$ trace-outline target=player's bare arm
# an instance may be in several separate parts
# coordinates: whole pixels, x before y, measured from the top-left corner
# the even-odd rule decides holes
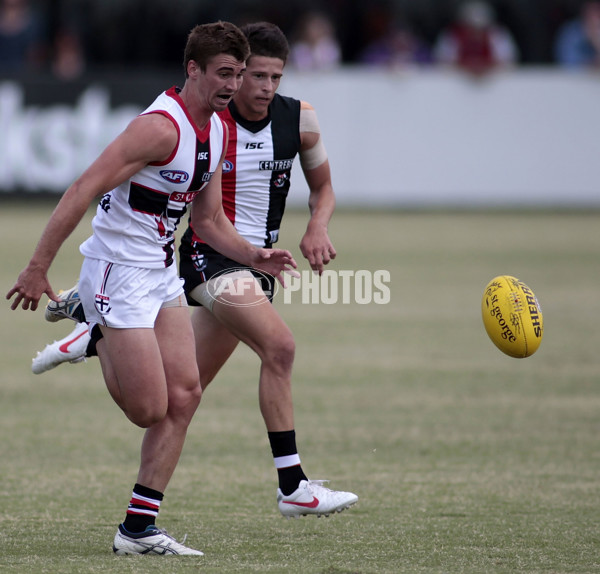
[[[156,113],[134,119],[122,134],[117,137],[103,152],[98,158],[66,191],[53,212],[29,263],[19,276],[14,286],[7,294],[6,298],[10,299],[16,294],[10,308],[14,310],[20,305],[24,309],[36,310],[40,298],[45,292],[52,300],[59,300],[48,281],[47,272],[61,246],[80,222],[93,200],[114,188],[152,161],[160,161],[168,157],[177,143],[177,131],[169,119]]]
[[[274,276],[284,285],[282,272],[294,269],[298,266],[288,250],[257,248],[241,237],[223,211],[221,189],[222,157],[219,167],[213,175],[209,184],[196,197],[192,203],[191,218],[192,227],[212,248],[235,261],[260,269]]]
[[[302,101],[301,108],[300,135],[301,139],[300,160],[304,175],[310,190],[309,201],[310,218],[304,235],[300,244],[301,251],[313,270],[321,274],[325,266],[337,255],[328,234],[328,225],[335,208],[335,195],[332,187],[330,166],[321,137],[320,129],[316,113],[310,104]]]

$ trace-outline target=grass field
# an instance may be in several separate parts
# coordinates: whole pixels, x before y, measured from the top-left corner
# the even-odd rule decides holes
[[[355,491],[361,499],[353,509],[329,518],[281,519],[275,504],[276,477],[257,401],[257,358],[241,347],[204,397],[161,511],[160,524],[178,538],[206,552],[202,558],[114,557],[110,549],[113,535],[124,514],[136,473],[142,432],[127,422],[105,391],[97,361],[63,366],[37,377],[29,369],[31,358],[47,341],[67,335],[72,324],[45,324],[41,312],[11,312],[6,302],[0,309],[2,371],[0,399],[0,571],[20,573],[291,573],[306,574],[453,573],[600,573],[600,296],[600,213],[465,213],[339,212],[330,230],[339,254],[333,269],[390,271],[390,304],[286,304],[279,292],[276,304],[294,331],[298,345],[294,384],[298,442],[305,470],[314,478],[330,478],[332,487]],[[522,361],[503,356],[486,337],[480,315],[481,296],[487,281],[497,274],[514,274],[535,290],[544,311],[545,335],[538,353]],[[29,257],[52,207],[3,204],[0,216],[2,263],[0,287],[6,293]],[[50,273],[54,287],[68,287],[76,280],[81,259],[76,246],[90,231],[86,222],[64,248]],[[305,223],[305,213],[291,212],[280,243],[295,250]]]

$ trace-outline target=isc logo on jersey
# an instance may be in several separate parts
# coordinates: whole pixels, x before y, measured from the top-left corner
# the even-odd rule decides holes
[[[161,170],[160,174],[162,178],[171,183],[179,184],[187,182],[189,178],[189,174],[187,172],[178,170]]]

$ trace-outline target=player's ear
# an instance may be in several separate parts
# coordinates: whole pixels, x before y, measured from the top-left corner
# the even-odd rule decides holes
[[[189,77],[196,77],[200,71],[200,69],[196,61],[194,60],[189,60],[187,64],[187,68],[186,70]]]

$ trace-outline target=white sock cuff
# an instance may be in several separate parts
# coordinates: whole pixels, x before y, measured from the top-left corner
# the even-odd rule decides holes
[[[274,459],[275,468],[278,469],[286,468],[299,465],[301,464],[300,458],[298,454],[289,455],[275,458]]]

